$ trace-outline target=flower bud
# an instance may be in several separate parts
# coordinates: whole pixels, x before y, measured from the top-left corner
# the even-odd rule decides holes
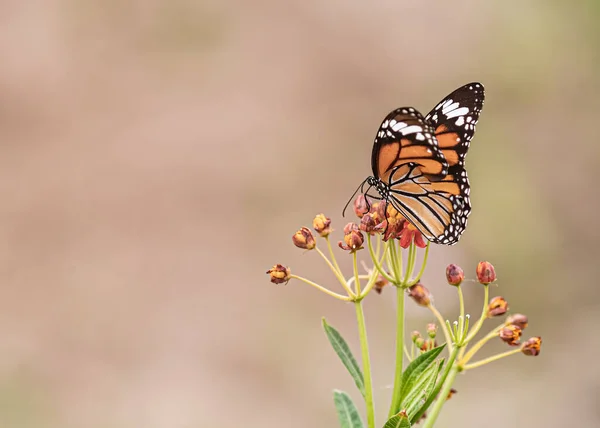
[[[411,340],[414,342],[412,343],[416,343],[416,340],[422,337],[420,332],[415,330],[411,334]]]
[[[359,228],[364,232],[372,234],[376,232],[377,230],[376,228],[377,224],[372,213],[367,213],[363,215]]]
[[[332,232],[330,227],[331,223],[331,219],[327,217],[321,213],[316,216],[313,220],[313,227],[318,234],[322,237],[326,237]]]
[[[522,329],[523,331],[528,325],[528,318],[526,315],[520,314],[514,314],[507,317],[507,318],[505,322],[506,325],[515,325]]]
[[[530,356],[536,356],[540,354],[542,341],[541,337],[532,337],[522,344],[521,350],[525,355]]]
[[[426,341],[425,339],[420,347],[420,350],[425,352],[436,347],[437,347],[437,342],[433,339],[427,339]]]
[[[294,245],[299,248],[303,249],[312,250],[316,245],[314,237],[311,231],[307,227],[303,227],[295,233],[292,238]]]
[[[270,275],[270,281],[275,284],[287,283],[291,278],[291,272],[289,268],[280,264],[276,264],[270,269],[266,273]]]
[[[508,302],[504,298],[500,296],[496,296],[490,300],[488,305],[487,316],[489,318],[497,316],[503,315],[507,312],[508,308]]]
[[[363,194],[359,194],[357,198],[355,200],[353,205],[354,211],[357,216],[357,217],[362,218],[365,213],[369,212],[369,205],[366,198]]]
[[[338,244],[340,248],[353,252],[354,252],[362,248],[362,244],[364,243],[364,238],[363,234],[359,231],[358,226],[354,223],[348,223],[344,229],[344,244],[340,241]]]
[[[521,334],[521,330],[518,326],[510,325],[505,327],[500,330],[499,335],[500,339],[511,346],[515,346],[519,345],[519,341]]]
[[[495,270],[492,264],[488,262],[484,261],[479,263],[477,267],[476,272],[477,278],[480,283],[484,285],[488,285],[496,280],[496,275]]]
[[[425,346],[426,342],[425,341],[422,337],[419,337],[414,340],[414,342],[415,346],[422,351]]]
[[[378,294],[381,294],[383,288],[388,284],[388,280],[385,278],[380,274],[379,274],[374,286],[375,290]]]
[[[427,330],[428,336],[432,339],[434,339],[436,337],[437,329],[437,325],[434,323],[429,323],[427,326]]]
[[[409,291],[408,295],[420,306],[428,306],[431,301],[431,294],[427,288],[420,282],[418,283],[410,287],[409,286]]]
[[[462,269],[458,266],[454,264],[449,264],[446,269],[446,275],[448,284],[455,286],[459,286],[464,279],[464,273]]]

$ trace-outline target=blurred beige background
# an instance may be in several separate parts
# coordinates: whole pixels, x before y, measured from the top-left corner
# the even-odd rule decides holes
[[[284,288],[271,285],[263,272],[276,262],[290,264],[295,271],[334,287],[333,278],[315,255],[292,248],[290,235],[319,212],[326,212],[342,230],[341,209],[357,184],[370,172],[371,143],[381,119],[394,107],[413,105],[425,113],[454,88],[477,79],[486,85],[487,99],[468,160],[474,208],[467,231],[457,247],[435,247],[424,279],[448,317],[457,312],[455,297],[444,283],[444,265],[456,261],[474,278],[475,263],[484,258],[496,264],[500,294],[532,320],[525,336],[541,335],[545,343],[538,359],[517,356],[459,377],[456,397],[449,402],[439,421],[439,427],[528,427],[599,426],[600,373],[592,357],[600,351],[598,268],[598,116],[600,112],[599,4],[591,0],[574,3],[536,0],[493,2],[462,0],[450,2],[384,0],[371,2],[349,0],[232,2],[177,0],[4,0],[0,2],[0,249],[0,427],[130,428],[239,427],[337,427],[331,392],[334,387],[354,392],[354,386],[325,339],[319,323],[323,314],[357,347],[354,310],[295,282]],[[378,409],[383,416],[391,393],[394,301],[391,289],[366,301]],[[422,328],[432,317],[409,303],[409,329]],[[474,284],[465,288],[472,314],[480,311],[481,289]],[[505,350],[496,343],[486,353]]]

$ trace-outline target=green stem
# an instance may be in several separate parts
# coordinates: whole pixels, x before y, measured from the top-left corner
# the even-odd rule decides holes
[[[449,372],[446,377],[442,387],[437,396],[437,400],[433,406],[431,411],[428,415],[422,428],[429,428],[433,427],[440,412],[443,406],[447,400],[447,397],[452,386],[459,371],[458,367],[454,365],[448,364],[448,367],[450,367]],[[459,348],[455,348],[455,352],[456,350]]]
[[[314,282],[302,277],[292,274],[291,273],[290,278],[297,279],[307,284],[312,286],[325,293],[340,300],[345,301],[353,301],[354,299],[353,297],[341,295],[330,290]]]
[[[369,350],[368,345],[366,328],[364,314],[361,301],[357,301],[355,304],[359,331],[360,343],[362,354],[363,368],[365,384],[365,396],[367,415],[367,420],[368,428],[375,428],[375,420],[374,407],[371,372]]]
[[[357,254],[355,250],[352,254],[353,256],[353,266],[354,278],[355,292],[358,297],[361,293],[361,287],[358,268],[357,261]]]
[[[338,264],[333,251],[329,237],[329,235],[325,237],[325,238],[330,256],[333,263],[338,272],[342,272]]]
[[[465,321],[465,320],[464,298],[461,286],[460,287],[460,283],[457,287],[457,289],[459,300],[460,311],[458,331],[459,331],[458,341],[461,341],[461,345],[462,344],[462,340],[465,339],[464,325]]]
[[[429,253],[430,245],[430,241],[427,241],[426,249],[425,252],[422,265],[420,270],[416,278],[413,279],[409,284],[409,286],[412,286],[419,282],[424,272],[427,262]]]
[[[388,416],[391,417],[398,412],[400,405],[402,382],[404,343],[404,289],[397,287],[397,320],[396,327],[397,331],[396,338],[396,363],[392,400]]]
[[[449,331],[445,321],[442,316],[440,312],[434,307],[432,303],[427,306],[429,310],[430,309],[438,321],[442,330],[443,331],[448,349],[451,352],[453,348],[453,342],[451,338],[450,331]]]
[[[399,259],[395,242],[395,240],[388,241],[390,259],[389,257],[389,262],[391,265],[392,270],[396,279],[394,282],[394,284],[400,285],[402,280],[401,277],[402,274],[398,264],[398,259]],[[400,258],[401,260],[401,253]]]
[[[494,329],[483,338],[473,345],[465,355],[461,357],[460,364],[465,365],[476,353],[480,349],[491,339],[498,336],[498,332],[504,327],[504,323]]]
[[[489,285],[484,285],[484,301],[483,305],[482,314],[480,318],[472,330],[468,335],[464,342],[467,343],[471,341],[481,328],[486,318],[487,320],[487,314],[489,295]],[[459,356],[461,359],[466,349],[463,347]]]
[[[414,243],[414,241],[412,241],[409,247],[408,257],[407,262],[407,270],[406,270],[402,284],[404,287],[408,286],[409,282],[408,280],[412,275],[414,268],[415,261],[416,257],[416,247]]]
[[[371,239],[371,235],[367,234],[367,242],[370,255],[374,264],[376,268],[383,277],[387,280],[393,284],[397,281],[389,275],[384,269],[379,261],[377,256],[374,252]],[[385,259],[387,252],[387,245],[384,249],[384,253],[382,259]]]
[[[343,276],[340,270],[336,268],[321,250],[316,246],[315,249],[325,261],[328,265],[337,278],[338,280],[351,298],[355,298],[356,296],[352,290],[349,286],[346,280]]]
[[[467,370],[476,368],[484,365],[498,360],[505,357],[516,354],[521,352],[520,346],[519,348],[515,349],[481,360],[480,361],[463,366],[463,370]]]
[[[453,366],[458,353],[459,348],[455,347],[451,352],[448,360],[444,368],[444,370],[437,383],[436,386],[427,399],[425,403],[413,417],[410,424],[416,424],[420,420],[422,416],[427,410],[438,395],[448,376],[451,370],[455,368]]]

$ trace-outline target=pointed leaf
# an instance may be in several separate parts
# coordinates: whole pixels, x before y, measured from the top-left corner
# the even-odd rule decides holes
[[[349,396],[345,392],[334,390],[334,402],[337,412],[341,428],[363,428],[364,426],[357,409]]]
[[[410,428],[411,426],[410,422],[405,413],[399,413],[391,418],[387,421],[383,428]]]
[[[425,370],[434,363],[436,357],[438,356],[445,346],[445,344],[422,354],[411,362],[404,371],[402,378],[402,387],[400,397],[400,403],[413,388],[416,381]]]
[[[360,367],[354,357],[347,343],[336,329],[328,324],[323,317],[322,322],[327,337],[333,348],[353,378],[359,390],[364,398],[365,394],[364,378]]]
[[[412,418],[420,408],[426,401],[434,387],[440,370],[441,365],[439,361],[437,364],[432,364],[427,370],[422,373],[416,381],[412,390],[407,395],[402,403],[402,408],[407,414],[409,418]]]

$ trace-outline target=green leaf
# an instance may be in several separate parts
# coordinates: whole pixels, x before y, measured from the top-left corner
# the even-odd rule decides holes
[[[408,417],[412,419],[415,414],[426,401],[434,387],[441,368],[442,363],[441,361],[436,364],[430,365],[416,380],[412,390],[406,396],[402,403],[402,408],[407,413]]]
[[[435,348],[422,354],[416,358],[408,365],[403,374],[402,379],[402,387],[400,397],[400,402],[402,403],[404,399],[414,387],[417,380],[421,375],[425,371],[433,364],[436,358],[441,352],[445,346],[445,344]]]
[[[363,374],[360,367],[354,357],[347,343],[336,329],[329,325],[323,317],[322,322],[327,337],[333,348],[353,378],[361,394],[365,397],[365,387]]]
[[[399,413],[391,418],[387,421],[383,428],[410,428],[411,426],[410,422],[405,413]]]
[[[349,396],[345,392],[334,390],[334,402],[337,412],[341,428],[363,428],[364,426],[357,409]]]

